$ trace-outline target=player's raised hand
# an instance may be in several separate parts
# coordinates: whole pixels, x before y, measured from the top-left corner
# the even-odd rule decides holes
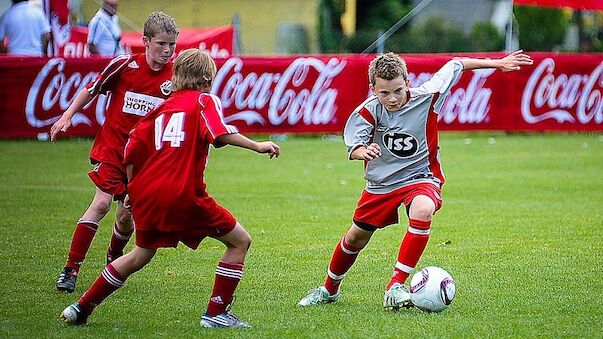
[[[50,138],[52,142],[56,142],[56,137],[59,132],[66,132],[71,126],[71,118],[66,116],[65,113],[63,116],[52,125],[50,132]]]
[[[534,62],[528,54],[523,53],[523,50],[520,50],[513,52],[500,60],[500,66],[497,68],[503,72],[519,71],[521,68],[521,66],[532,65]]]
[[[262,142],[258,143],[258,148],[257,152],[260,153],[266,153],[270,155],[270,159],[274,158],[272,157],[276,157],[278,158],[280,154],[280,147],[276,144],[275,143],[270,141],[265,141],[267,142]]]
[[[367,146],[365,151],[362,155],[363,160],[370,161],[379,157],[381,154],[380,146],[376,143],[372,143]]]

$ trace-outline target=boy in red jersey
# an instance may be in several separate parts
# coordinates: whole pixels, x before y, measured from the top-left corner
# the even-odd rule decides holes
[[[397,309],[410,306],[410,295],[404,283],[418,262],[427,244],[429,237],[432,215],[442,206],[441,187],[444,183],[444,176],[440,166],[437,127],[437,115],[442,107],[445,97],[464,71],[485,68],[495,68],[504,72],[517,71],[521,66],[533,64],[529,56],[518,51],[499,60],[474,59],[461,59],[449,61],[429,80],[417,88],[409,88],[408,72],[404,61],[394,53],[379,55],[370,63],[369,72],[370,88],[374,95],[365,100],[350,116],[345,126],[344,137],[349,159],[364,161],[366,185],[354,214],[352,225],[337,245],[331,259],[324,285],[313,289],[297,306],[307,306],[334,302],[338,300],[340,293],[340,283],[376,230],[398,222],[398,208],[404,203],[409,221],[408,229],[401,243],[393,274],[386,288],[383,305],[386,309]]]
[[[87,292],[75,303],[67,307],[60,316],[68,324],[78,325],[85,323],[94,308],[113,292],[123,285],[128,276],[144,267],[160,247],[176,247],[180,241],[194,250],[207,235],[224,243],[226,250],[216,269],[213,291],[206,312],[201,319],[201,327],[220,327],[249,328],[248,324],[229,313],[229,306],[233,299],[234,292],[242,276],[245,257],[251,242],[251,237],[229,212],[208,195],[204,181],[204,173],[210,144],[219,147],[229,144],[279,157],[280,148],[272,142],[255,142],[238,133],[236,127],[224,124],[220,102],[217,97],[208,93],[216,72],[216,65],[207,54],[196,49],[188,49],[175,60],[172,96],[141,120],[131,132],[125,151],[124,162],[127,166],[129,182],[126,204],[131,203],[131,209],[136,225],[136,246],[132,251],[109,264]]]
[[[71,127],[71,118],[97,95],[104,93],[110,93],[104,124],[98,132],[90,153],[90,159],[94,167],[88,174],[97,188],[92,202],[78,222],[72,239],[66,264],[60,275],[56,285],[58,291],[72,293],[75,289],[78,274],[101,220],[111,208],[112,200],[118,201],[112,238],[107,253],[107,264],[123,254],[123,250],[134,230],[130,212],[123,205],[123,199],[126,193],[126,172],[122,162],[124,148],[129,132],[134,125],[153,108],[162,102],[171,94],[172,59],[177,37],[179,32],[173,18],[161,12],[153,12],[145,22],[142,40],[145,46],[145,53],[134,55],[124,55],[114,58],[104,70],[84,89],[78,95],[70,106],[52,127],[50,134],[52,141],[56,141],[57,134]]]

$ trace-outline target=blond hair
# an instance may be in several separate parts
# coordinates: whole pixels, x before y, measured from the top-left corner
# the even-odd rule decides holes
[[[206,86],[210,86],[215,76],[217,69],[215,62],[206,52],[203,52],[198,49],[187,49],[180,54],[176,59],[173,66],[172,89],[175,91],[186,89],[190,89],[199,90]]]
[[[381,55],[372,60],[369,66],[369,80],[372,85],[375,85],[377,77],[387,80],[391,80],[397,77],[402,76],[404,80],[408,80],[408,70],[405,61],[398,55],[392,52],[389,52]]]
[[[160,12],[152,12],[149,16],[145,21],[143,31],[143,35],[149,38],[153,37],[160,33],[164,32],[169,34],[178,35],[179,31],[176,24],[174,19],[168,15],[164,13],[159,11]]]

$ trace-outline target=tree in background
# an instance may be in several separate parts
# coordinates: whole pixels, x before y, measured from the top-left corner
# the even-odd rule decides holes
[[[505,40],[504,38],[493,24],[489,22],[477,22],[473,27],[469,39],[471,50],[477,52],[483,52],[500,51],[504,49],[505,44]]]
[[[345,10],[345,0],[321,0],[319,8],[320,11],[319,16],[318,39],[321,53],[336,53],[343,52],[343,47],[342,43],[343,37],[343,32],[341,24],[341,17]]]
[[[514,6],[514,12],[519,33],[519,39],[520,47],[527,51],[548,51],[552,50],[563,42],[571,17],[564,12],[564,10],[558,9],[527,6]]]

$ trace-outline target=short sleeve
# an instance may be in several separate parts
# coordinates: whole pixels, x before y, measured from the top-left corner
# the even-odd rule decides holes
[[[88,30],[87,43],[90,44],[97,44],[97,42],[95,39],[96,36],[98,36],[99,22],[98,17],[94,16],[90,21],[88,26]]]
[[[102,72],[98,74],[96,78],[93,81],[86,85],[86,88],[91,95],[96,95],[100,93],[105,93],[111,89],[111,84],[114,83],[117,78],[119,78],[120,71],[130,62],[131,56],[127,55],[121,55],[114,58]]]
[[[199,96],[198,100],[201,107],[201,115],[209,133],[210,141],[212,144],[218,136],[229,134],[235,134],[239,132],[235,126],[229,125],[224,122],[221,104],[219,98],[215,95],[203,93]]]
[[[42,11],[40,10],[36,15],[38,19],[39,28],[42,33],[43,34],[51,32],[51,28],[50,25]]]
[[[457,83],[461,76],[463,71],[463,64],[457,60],[451,60],[445,64],[442,68],[435,73],[432,78],[419,87],[429,93],[440,93],[439,97],[434,106],[434,111],[439,112],[448,93],[455,84]]]
[[[344,140],[348,153],[348,159],[351,159],[352,152],[361,146],[368,146],[371,142],[374,134],[375,118],[365,106],[360,106],[351,114],[346,123],[344,130]]]

